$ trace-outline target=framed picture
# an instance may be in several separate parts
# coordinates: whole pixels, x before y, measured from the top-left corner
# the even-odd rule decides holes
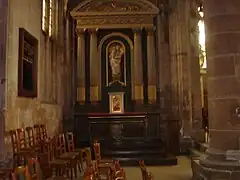
[[[38,51],[38,40],[23,28],[19,28],[19,50],[18,71],[18,96],[24,97],[28,97],[32,98],[37,97],[37,71]]]
[[[119,114],[120,113],[124,113],[124,92],[115,92],[113,93],[109,93],[109,112],[111,113],[115,113]]]

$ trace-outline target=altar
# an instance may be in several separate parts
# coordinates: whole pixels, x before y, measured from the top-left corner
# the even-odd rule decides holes
[[[79,3],[71,12],[71,16],[76,22],[76,41],[77,45],[76,54],[76,76],[75,89],[76,99],[74,109],[73,130],[76,135],[76,144],[78,147],[87,146],[92,146],[93,140],[99,140],[101,144],[101,152],[103,156],[121,160],[121,164],[135,164],[139,160],[144,159],[146,163],[153,164],[176,164],[175,156],[179,149],[178,145],[179,131],[178,122],[162,120],[160,101],[160,93],[159,82],[157,76],[157,62],[155,42],[156,35],[155,18],[159,13],[159,9],[149,1],[141,0],[123,1],[125,0],[109,1],[88,0]]]
[[[177,163],[176,157],[169,154],[166,144],[166,140],[162,138],[165,132],[161,130],[160,117],[159,113],[124,112],[126,113],[115,114],[107,113],[96,113],[76,114],[75,116],[74,131],[76,135],[76,147],[91,146],[95,140],[99,141],[101,145],[101,151],[102,157],[120,160],[122,165],[136,165],[139,160],[144,159],[147,164],[156,165],[163,164],[168,165],[172,165]]]

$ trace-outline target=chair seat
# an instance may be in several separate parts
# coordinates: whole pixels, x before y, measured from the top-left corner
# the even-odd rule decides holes
[[[73,152],[69,152],[65,153],[59,156],[60,159],[74,159],[79,155],[77,153]]]
[[[50,164],[51,165],[67,165],[68,163],[68,161],[63,160],[59,159],[55,159],[51,161]]]
[[[114,161],[109,159],[101,159],[100,162],[101,163],[111,164],[112,165]]]

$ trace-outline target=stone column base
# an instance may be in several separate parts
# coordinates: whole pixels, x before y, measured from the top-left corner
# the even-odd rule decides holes
[[[192,158],[191,163],[193,174],[193,180],[239,180],[240,178],[240,163],[237,161],[217,160],[211,159],[211,157],[207,155],[205,156],[199,158],[201,159],[193,159]]]

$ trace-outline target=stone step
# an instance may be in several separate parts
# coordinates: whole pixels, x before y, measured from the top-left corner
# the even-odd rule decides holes
[[[205,143],[200,143],[200,151],[205,153],[208,148],[209,148],[209,144]]]
[[[101,152],[102,156],[117,157],[121,158],[125,158],[132,157],[132,158],[144,156],[151,158],[160,157],[166,157],[166,154],[164,150],[158,149],[154,149],[156,150],[130,150],[132,151],[120,150],[115,151],[107,150],[102,150]]]
[[[190,156],[193,157],[199,157],[204,155],[206,154],[196,149],[191,148],[190,150],[189,148]]]
[[[198,159],[191,158],[191,165],[192,173],[193,175],[192,180],[198,180],[200,176],[200,174],[199,174],[201,170],[200,160]]]
[[[175,156],[163,157],[156,157],[154,158],[146,156],[140,156],[136,157],[127,158],[121,157],[116,157],[110,158],[114,160],[119,160],[122,167],[123,166],[139,166],[139,162],[140,160],[144,160],[144,161],[147,166],[162,165],[177,165],[178,162],[176,157]]]
[[[195,145],[195,149],[196,149],[201,152],[204,153],[205,153],[208,148],[209,148],[209,144],[205,143],[196,143]]]

